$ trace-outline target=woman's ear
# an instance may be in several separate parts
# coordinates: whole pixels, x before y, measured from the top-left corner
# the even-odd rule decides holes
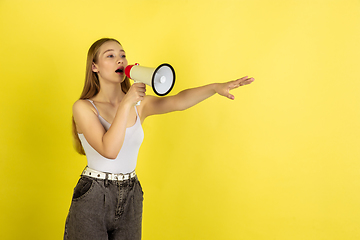
[[[95,63],[93,61],[92,66],[92,71],[95,72],[99,72],[97,67]]]

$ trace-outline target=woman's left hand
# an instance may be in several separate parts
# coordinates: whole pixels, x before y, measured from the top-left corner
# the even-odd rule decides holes
[[[230,90],[237,88],[241,86],[247,85],[253,82],[254,80],[254,78],[250,78],[247,76],[246,76],[239,79],[232,81],[224,83],[218,83],[216,87],[215,86],[215,91],[220,95],[224,96],[232,100],[234,100],[235,97],[231,94],[230,95]]]

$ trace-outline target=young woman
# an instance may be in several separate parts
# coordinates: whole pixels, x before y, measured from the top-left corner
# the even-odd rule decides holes
[[[246,77],[225,83],[217,83],[185,90],[173,96],[163,97],[149,96],[145,94],[146,90],[145,85],[141,83],[130,84],[129,80],[124,73],[124,69],[128,64],[124,49],[116,39],[103,38],[95,42],[88,51],[85,86],[79,100],[73,104],[73,132],[76,148],[78,152],[87,156],[88,165],[84,170],[74,190],[71,206],[66,222],[64,239],[94,239],[98,240],[117,239],[141,239],[142,206],[143,194],[141,186],[135,172],[138,152],[144,136],[141,125],[146,118],[152,115],[184,110],[204,100],[217,93],[230,99],[235,99],[228,91],[251,83],[255,79]],[[136,106],[137,101],[141,101],[140,105]]]

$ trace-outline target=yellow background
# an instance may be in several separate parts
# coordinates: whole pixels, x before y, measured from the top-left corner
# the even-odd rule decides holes
[[[360,95],[360,0],[290,0],[286,1],[258,0],[190,0],[186,1],[152,0],[120,1],[0,0],[0,66],[1,74],[0,97],[0,162],[0,213],[1,239],[62,239],[64,224],[74,187],[87,160],[73,151],[71,135],[71,107],[80,95],[83,85],[87,50],[94,41],[103,37],[113,37],[119,40],[127,52],[129,62],[154,67],[164,62],[171,63],[176,70],[177,80],[172,95],[186,88],[216,82],[223,82],[247,75],[255,77],[256,81],[251,85],[233,91],[235,101],[216,96],[186,111],[152,117],[144,121],[145,140],[140,150],[137,171],[144,190],[143,239],[196,239],[305,240],[360,239],[360,153],[359,149]]]

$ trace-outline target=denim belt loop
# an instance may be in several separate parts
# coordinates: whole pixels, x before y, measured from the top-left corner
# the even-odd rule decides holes
[[[110,174],[106,173],[105,182],[105,187],[108,187],[109,185],[109,175]]]

